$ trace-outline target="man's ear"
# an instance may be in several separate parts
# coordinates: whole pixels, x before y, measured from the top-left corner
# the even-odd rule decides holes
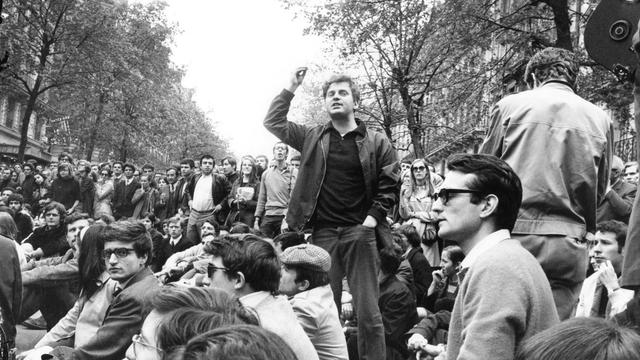
[[[234,288],[234,289],[238,290],[243,288],[246,284],[246,280],[244,274],[241,272],[237,272],[234,281],[235,281]]]
[[[499,200],[497,196],[493,194],[490,194],[485,197],[483,204],[483,206],[480,213],[480,217],[483,218],[487,218],[497,213],[498,206],[499,202]]]
[[[296,282],[297,288],[300,292],[308,290],[310,286],[310,282],[307,280],[303,280],[299,282]]]

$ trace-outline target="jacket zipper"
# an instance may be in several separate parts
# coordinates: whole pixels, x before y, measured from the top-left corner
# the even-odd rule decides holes
[[[323,129],[322,136],[320,139],[321,150],[323,155],[324,164],[323,177],[322,175],[320,186],[315,197],[314,207],[313,208],[310,216],[307,220],[306,218],[303,228],[305,228],[313,216],[314,213],[317,206],[317,203],[321,189],[322,184],[323,184],[326,173],[327,164],[326,163],[327,160],[322,137],[324,137],[325,131],[324,127]]]

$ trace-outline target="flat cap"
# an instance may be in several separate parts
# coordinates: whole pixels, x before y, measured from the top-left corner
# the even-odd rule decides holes
[[[303,244],[287,248],[281,255],[280,258],[283,264],[288,265],[292,265],[304,267],[312,270],[328,272],[331,267],[331,258],[329,253],[325,250],[317,246],[310,244]]]

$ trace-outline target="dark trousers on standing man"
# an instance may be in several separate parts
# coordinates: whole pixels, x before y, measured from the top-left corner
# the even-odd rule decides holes
[[[358,328],[358,351],[361,359],[372,360],[385,360],[385,334],[381,314],[378,306],[379,288],[377,276],[380,266],[380,262],[376,242],[375,229],[359,225],[354,226],[323,228],[315,230],[312,235],[312,243],[325,249],[331,256],[332,264],[329,275],[335,302],[340,312],[341,307],[342,281],[345,275],[353,297],[353,303],[356,312]]]

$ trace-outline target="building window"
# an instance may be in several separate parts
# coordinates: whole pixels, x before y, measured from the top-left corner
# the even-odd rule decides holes
[[[13,128],[14,121],[16,114],[16,109],[18,104],[15,99],[14,99],[10,97],[8,100],[6,116],[6,120],[4,125],[9,128]]]

